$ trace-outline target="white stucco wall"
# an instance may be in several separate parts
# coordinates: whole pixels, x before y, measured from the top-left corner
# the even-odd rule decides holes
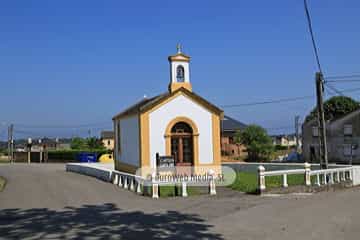
[[[192,120],[198,128],[199,132],[199,160],[200,164],[209,164],[213,163],[213,157],[212,116],[209,111],[185,96],[180,95],[169,102],[149,114],[150,138],[150,158],[151,166],[155,167],[155,157],[157,152],[161,155],[165,155],[166,150],[165,137],[164,137],[167,125],[176,117],[186,117]]]
[[[117,142],[120,142],[120,151],[116,160],[119,160],[124,163],[130,164],[135,166],[139,166],[139,126],[138,115],[135,115],[135,116],[123,119],[120,120],[120,141],[117,137]]]

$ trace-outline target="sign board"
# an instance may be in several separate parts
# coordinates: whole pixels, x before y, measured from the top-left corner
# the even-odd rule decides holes
[[[159,156],[157,153],[156,157],[157,167],[161,168],[166,167],[175,167],[175,159],[171,156]]]

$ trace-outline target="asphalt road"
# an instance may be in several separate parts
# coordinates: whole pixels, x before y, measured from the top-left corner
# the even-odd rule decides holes
[[[301,196],[271,196],[263,197],[246,195],[220,188],[217,197],[201,196],[185,198],[172,198],[155,200],[145,197],[138,196],[133,193],[93,178],[72,173],[65,172],[62,164],[34,165],[18,164],[14,165],[0,164],[0,175],[6,177],[8,182],[4,191],[0,193],[0,239],[263,239],[360,239],[360,211],[358,206],[360,199],[360,190],[356,188],[348,190]]]

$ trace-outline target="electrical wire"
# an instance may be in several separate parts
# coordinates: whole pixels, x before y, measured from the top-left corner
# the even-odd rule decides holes
[[[331,89],[339,95],[341,96],[345,96],[344,95],[342,92],[342,91],[339,90],[335,88],[335,87],[328,83],[326,83],[325,86],[329,87]]]
[[[352,74],[354,75],[350,75],[334,76],[328,76],[324,79],[338,79],[353,78],[360,78],[360,75],[358,74]]]
[[[320,62],[320,60],[318,52],[318,47],[317,47],[314,35],[312,26],[312,22],[310,14],[308,7],[307,0],[304,0],[304,6],[307,19],[308,26],[311,37],[313,48],[316,59],[317,65],[320,73],[322,73],[322,68]]]
[[[73,129],[86,128],[90,128],[96,126],[107,126],[111,124],[110,120],[105,122],[102,122],[86,124],[78,125],[32,125],[19,123],[15,123],[16,126],[23,128],[30,128],[39,129],[43,128],[48,129]]]
[[[266,101],[254,102],[239,104],[223,105],[219,107],[226,108],[231,108],[249,106],[262,105],[269,104],[287,102],[299,101],[301,100],[312,99],[315,97],[312,95],[310,96],[305,96],[289,98],[285,98],[281,99],[273,100]]]
[[[325,83],[340,83],[355,82],[360,82],[360,79],[346,79],[344,80],[325,80]]]

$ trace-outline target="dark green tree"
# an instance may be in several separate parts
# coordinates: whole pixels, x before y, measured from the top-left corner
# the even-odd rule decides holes
[[[274,150],[271,138],[270,138],[265,129],[257,125],[250,125],[243,130],[236,133],[235,140],[236,142],[244,145],[248,154],[248,161],[265,161],[269,159]]]
[[[71,149],[76,150],[82,150],[87,148],[87,144],[85,139],[77,137],[76,137],[74,138],[73,138],[70,145],[71,147]]]
[[[90,137],[92,138],[88,138],[86,142],[89,149],[105,150],[105,148],[103,144],[103,142],[98,139],[94,137]]]
[[[360,103],[351,98],[344,96],[336,96],[331,98],[324,102],[324,108],[325,120],[331,120],[336,119],[356,110],[360,108]],[[315,107],[306,118],[305,121],[306,122],[310,121],[317,118],[317,107]]]

